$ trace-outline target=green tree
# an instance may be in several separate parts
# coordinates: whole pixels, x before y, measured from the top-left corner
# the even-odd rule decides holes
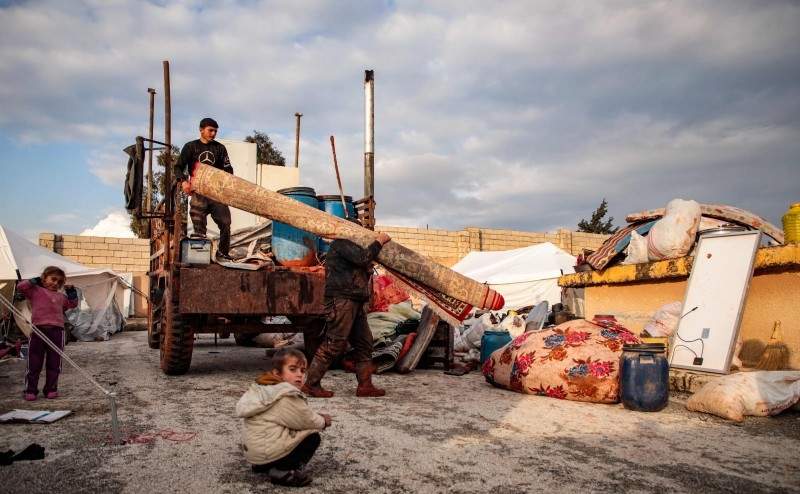
[[[255,143],[257,146],[257,163],[262,164],[266,164],[278,166],[286,166],[286,162],[284,157],[280,151],[276,148],[267,134],[254,130],[252,136],[248,136],[243,140],[246,142]]]
[[[151,203],[149,209],[145,206],[143,210],[155,211],[165,195],[167,189],[164,180],[165,172],[166,154],[163,149],[157,156],[156,162],[153,168],[153,193],[151,197]],[[139,238],[148,238],[149,234],[148,229],[149,219],[145,218],[137,219],[134,214],[128,212],[131,218],[130,227],[133,233]],[[180,148],[173,145],[172,148],[170,166],[174,166],[178,159],[180,154]],[[147,201],[148,191],[148,183],[145,169],[145,176],[142,195],[143,201]]]
[[[606,199],[604,198],[599,206],[592,214],[590,221],[583,219],[578,223],[578,231],[582,232],[600,234],[615,234],[620,228],[612,225],[614,217],[609,217],[607,221],[602,221],[608,212]]]

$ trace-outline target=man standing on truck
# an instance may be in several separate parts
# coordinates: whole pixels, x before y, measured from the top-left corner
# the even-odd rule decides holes
[[[371,284],[372,263],[382,248],[391,238],[386,233],[378,233],[374,242],[364,248],[347,239],[336,239],[331,243],[325,259],[326,280],[324,297],[325,329],[323,340],[312,359],[307,372],[307,379],[301,390],[310,396],[325,398],[332,397],[334,393],[321,387],[320,382],[332,362],[347,349],[348,343],[352,344],[358,384],[356,391],[357,397],[377,397],[385,395],[385,390],[374,387],[372,383],[372,363],[373,337],[365,313],[364,304],[369,301]],[[354,223],[361,224],[356,218],[349,218]]]
[[[217,260],[231,261],[229,254],[231,225],[231,212],[227,205],[194,193],[191,183],[191,179],[194,175],[195,167],[199,164],[205,164],[233,174],[233,169],[225,146],[215,140],[218,128],[218,123],[214,119],[206,117],[201,120],[199,126],[200,138],[186,143],[183,147],[179,158],[173,169],[174,176],[185,194],[191,197],[189,212],[195,235],[205,236],[207,231],[207,217],[209,213],[219,229],[220,235],[217,251]]]

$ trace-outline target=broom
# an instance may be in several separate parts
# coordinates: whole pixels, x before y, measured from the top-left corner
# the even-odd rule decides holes
[[[789,350],[787,346],[783,341],[780,329],[781,321],[775,321],[773,333],[769,342],[766,346],[756,367],[759,370],[782,370],[789,368]]]

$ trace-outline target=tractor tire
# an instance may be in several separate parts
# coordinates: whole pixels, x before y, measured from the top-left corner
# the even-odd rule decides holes
[[[184,325],[176,304],[171,300],[171,291],[168,287],[164,293],[164,308],[159,326],[160,348],[160,365],[163,372],[168,375],[181,375],[187,372],[191,362],[194,340],[194,333],[189,327]]]

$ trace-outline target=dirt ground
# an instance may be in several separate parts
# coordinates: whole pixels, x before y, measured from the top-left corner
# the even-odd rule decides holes
[[[456,378],[436,368],[407,374],[385,373],[374,379],[389,392],[382,398],[355,398],[355,377],[340,370],[331,371],[323,383],[337,393],[333,399],[310,399],[311,407],[333,415],[333,426],[322,433],[324,441],[306,469],[315,481],[304,492],[349,493],[618,492],[800,492],[800,413],[789,411],[772,418],[747,417],[742,424],[684,410],[687,395],[672,395],[667,409],[656,413],[632,412],[619,405],[588,404],[514,393],[489,386],[478,371]],[[33,442],[46,447],[46,458],[0,466],[0,493],[157,493],[218,493],[288,492],[297,490],[272,486],[265,477],[252,473],[239,451],[240,422],[234,415],[234,405],[250,383],[268,364],[265,349],[237,347],[232,339],[215,342],[212,334],[197,339],[190,373],[176,377],[165,376],[158,367],[158,351],[147,348],[145,331],[125,331],[104,342],[70,343],[66,354],[104,388],[116,390],[116,404],[124,445],[112,444],[110,400],[78,371],[65,363],[57,400],[22,401],[23,360],[0,361],[0,414],[16,408],[72,410],[72,415],[48,425],[0,424],[0,451],[20,451]]]

